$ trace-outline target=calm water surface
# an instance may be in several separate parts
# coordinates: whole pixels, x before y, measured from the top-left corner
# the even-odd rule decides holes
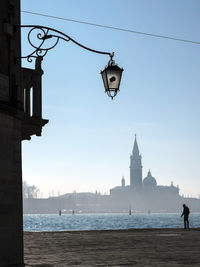
[[[69,214],[63,214],[61,217],[57,214],[51,215],[38,214],[30,215],[24,215],[24,231],[62,231],[91,230],[99,230],[118,229],[141,228],[183,228],[183,220],[180,216],[180,213],[166,214],[135,214],[130,215],[124,214],[77,214],[73,215]],[[200,213],[194,213],[190,215],[190,227],[200,227]]]

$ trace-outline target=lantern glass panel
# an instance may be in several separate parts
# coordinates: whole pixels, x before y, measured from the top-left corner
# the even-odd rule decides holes
[[[102,71],[101,73],[104,85],[106,92],[108,89],[108,85],[107,74],[106,70]]]
[[[111,90],[115,90],[117,89],[118,91],[121,75],[121,71],[115,70],[107,70],[107,74],[108,88]]]

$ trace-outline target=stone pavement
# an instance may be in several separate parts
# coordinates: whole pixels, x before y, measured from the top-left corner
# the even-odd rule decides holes
[[[25,260],[26,266],[50,267],[55,266],[61,267],[70,266],[158,266],[167,266],[171,267],[176,266],[191,266],[193,267],[200,266],[200,228],[186,230],[182,229],[141,229],[119,230],[93,231],[53,232],[25,232],[24,236],[25,256]]]

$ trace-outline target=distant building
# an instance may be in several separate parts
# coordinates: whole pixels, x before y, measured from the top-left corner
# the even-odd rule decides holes
[[[136,134],[135,136],[135,140],[131,156],[130,157],[130,185],[131,189],[132,189],[138,192],[141,192],[143,186],[142,181],[142,161],[141,156],[139,152],[138,143],[137,145]]]
[[[121,186],[117,186],[111,189],[110,190],[110,194],[115,203],[118,199],[118,205],[123,206],[127,204],[135,206],[140,209],[145,209],[146,206],[153,206],[159,206],[155,203],[161,200],[161,202],[167,199],[168,203],[180,198],[179,193],[179,186],[174,186],[172,181],[170,186],[157,185],[157,181],[152,175],[150,169],[147,174],[147,175],[143,180],[142,175],[142,158],[138,147],[137,140],[135,134],[135,139],[133,148],[132,153],[130,157],[130,185],[125,186],[125,181],[124,176],[121,181]]]
[[[182,204],[185,203],[189,206],[191,211],[200,212],[200,199],[190,198],[185,198],[179,195],[179,187],[173,185],[173,181],[169,186],[158,185],[156,178],[152,176],[150,169],[143,180],[142,173],[142,158],[139,151],[136,136],[135,137],[134,145],[130,159],[130,185],[126,185],[125,178],[122,177],[120,185],[110,189],[110,195],[101,195],[100,193],[82,192],[78,193],[76,192],[64,194],[58,197],[51,197],[47,199],[27,198],[24,199],[24,213],[58,213],[61,209],[62,213],[72,213],[73,210],[75,213],[90,213],[113,212],[123,212],[127,214],[133,214],[133,212],[149,212],[147,213],[156,212],[182,212]]]

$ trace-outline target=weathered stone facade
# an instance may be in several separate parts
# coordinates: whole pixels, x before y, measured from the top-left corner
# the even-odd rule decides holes
[[[42,119],[42,105],[41,78],[43,73],[41,69],[41,65],[36,64],[36,69],[32,70],[21,68],[21,43],[20,14],[20,0],[1,0],[0,3],[0,91],[0,266],[24,266],[23,251],[23,239],[22,184],[21,141],[26,139],[29,140],[33,134],[40,136],[42,128],[48,121]],[[33,91],[33,104],[30,103],[30,86]],[[29,111],[32,105],[34,111]]]

